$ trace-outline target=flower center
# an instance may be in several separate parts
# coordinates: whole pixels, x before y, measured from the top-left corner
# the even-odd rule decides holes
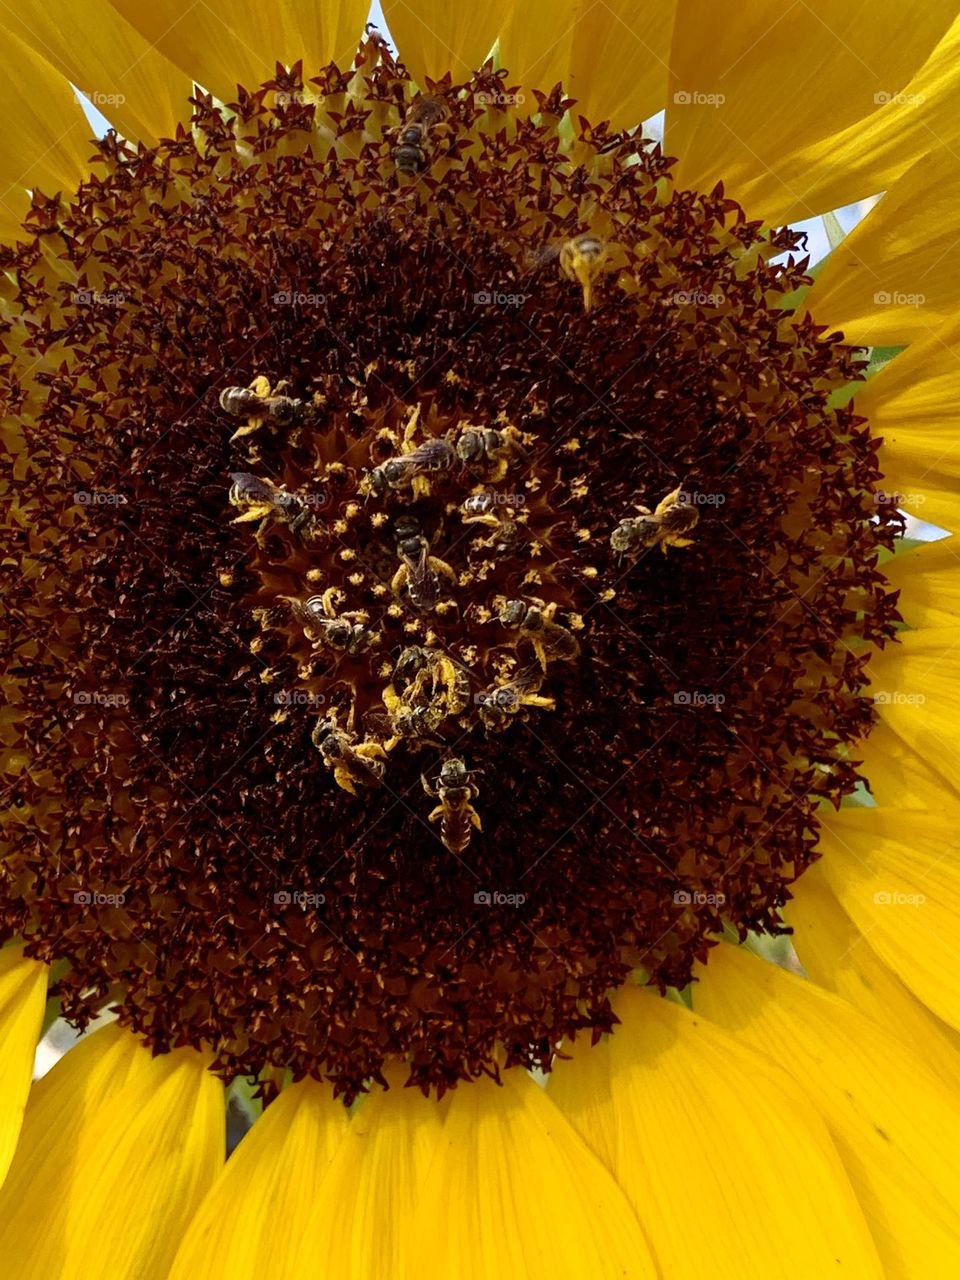
[[[81,1024],[107,1004],[160,1051],[181,1042],[213,1044],[226,1076],[277,1066],[328,1077],[349,1098],[399,1056],[420,1087],[442,1089],[506,1065],[545,1066],[565,1034],[611,1029],[610,991],[640,966],[659,987],[684,986],[721,928],[778,930],[789,884],[814,857],[817,805],[838,802],[858,784],[854,745],[870,727],[862,642],[889,638],[897,617],[876,565],[898,529],[896,513],[876,502],[876,442],[831,395],[860,374],[853,352],[790,313],[788,296],[806,282],[793,233],[765,231],[722,194],[673,190],[660,149],[637,135],[566,125],[559,90],[529,119],[487,105],[512,99],[492,72],[420,95],[374,39],[349,77],[329,67],[306,93],[298,67],[223,111],[199,97],[190,135],[138,152],[109,137],[100,145],[103,174],[70,199],[35,197],[28,241],[4,251],[8,295],[21,310],[1,375],[22,495],[12,517],[19,551],[3,568],[17,689],[6,733],[21,773],[0,886],[4,927],[64,971],[56,986],[66,1015]]]

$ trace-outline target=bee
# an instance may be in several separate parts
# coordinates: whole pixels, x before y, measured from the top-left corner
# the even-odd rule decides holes
[[[429,130],[445,116],[445,109],[440,100],[432,96],[422,95],[413,102],[400,129],[398,144],[393,151],[393,157],[398,171],[409,177],[415,177],[427,168],[428,154],[426,147]]]
[[[334,599],[336,588],[332,588],[320,596],[314,596],[304,601],[295,600],[291,602],[292,612],[310,640],[320,640],[332,649],[355,655],[371,647],[376,641],[376,637],[365,624],[369,619],[361,610],[338,615],[335,608]]]
[[[443,576],[455,584],[458,576],[446,562],[430,554],[430,545],[420,531],[419,523],[412,517],[402,517],[396,524],[397,548],[401,563],[391,582],[391,588],[398,595],[405,588],[409,600],[414,607],[424,612],[434,609],[439,602]]]
[[[499,553],[514,551],[521,539],[521,532],[512,507],[500,501],[500,496],[488,490],[480,490],[470,495],[461,505],[460,512],[464,525],[482,525],[494,531],[489,537],[478,544]]]
[[[519,440],[520,433],[513,427],[496,430],[488,428],[476,428],[468,426],[461,431],[456,444],[456,454],[465,466],[480,465],[492,467],[491,480],[495,482],[501,480],[507,472],[512,454],[520,451]]]
[[[545,605],[541,600],[530,605],[519,599],[505,600],[498,615],[500,623],[509,628],[517,630],[522,638],[528,640],[533,647],[542,669],[546,672],[548,658],[560,661],[572,661],[580,654],[580,646],[575,636],[565,627],[553,620],[557,611],[556,603]]]
[[[610,544],[613,551],[633,559],[637,558],[642,550],[659,545],[665,555],[669,546],[684,547],[692,545],[693,540],[687,536],[699,522],[699,512],[693,504],[683,500],[683,490],[677,488],[667,495],[651,513],[647,507],[638,507],[639,515],[621,520],[611,535]]]
[[[232,523],[261,521],[261,530],[266,519],[272,518],[288,526],[292,532],[298,533],[306,527],[311,519],[310,509],[302,499],[266,479],[247,473],[232,473],[228,501],[242,512]]]
[[[261,395],[252,389],[231,385],[222,391],[219,398],[220,407],[232,416],[241,417],[263,417],[282,425],[298,425],[312,421],[316,416],[316,410],[311,402],[282,395]]]
[[[419,646],[413,645],[403,649],[394,665],[392,676],[392,685],[404,687],[428,664],[427,651]]]
[[[355,797],[357,786],[381,787],[386,769],[386,750],[380,743],[364,741],[356,744],[354,734],[338,728],[332,720],[326,719],[318,722],[311,735],[312,742],[318,749],[324,762],[333,771],[335,783]]]
[[[471,689],[469,673],[452,659],[435,649],[424,649],[415,646],[405,649],[394,670],[394,680],[398,678],[397,674],[402,668],[402,678],[410,677],[402,694],[398,694],[394,683],[383,689],[383,700],[388,710],[392,731],[397,738],[422,737],[436,732],[448,717],[461,714],[470,704]]]
[[[479,796],[479,789],[470,781],[473,775],[468,772],[462,759],[454,758],[444,762],[434,783],[430,782],[424,774],[421,779],[425,793],[431,797],[438,798],[440,802],[428,817],[431,822],[439,820],[442,842],[449,851],[458,855],[464,852],[470,841],[473,829],[482,830],[481,820],[472,803]]]
[[[368,473],[366,479],[368,490],[381,498],[387,491],[413,487],[422,491],[417,496],[429,491],[429,487],[418,486],[413,482],[427,474],[447,470],[452,466],[456,458],[455,450],[449,441],[441,437],[426,441],[411,451],[388,459]]]
[[[534,664],[506,683],[491,685],[478,696],[479,717],[487,732],[501,732],[509,726],[511,719],[526,707],[533,707],[545,710],[555,710],[555,700],[538,694],[543,682],[543,673],[539,665]]]
[[[584,311],[589,312],[592,307],[594,282],[607,265],[610,257],[609,249],[603,240],[590,233],[585,233],[565,242],[559,251],[559,266],[561,274],[567,279],[580,285],[583,293]]]

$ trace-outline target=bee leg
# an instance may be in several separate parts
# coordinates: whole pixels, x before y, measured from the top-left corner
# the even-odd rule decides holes
[[[491,483],[496,483],[504,479],[509,468],[509,459],[506,457],[501,457],[497,459],[496,466],[489,478]]]
[[[334,780],[339,786],[353,796],[356,797],[357,793],[351,776],[346,768],[341,765],[337,765],[334,770]]]
[[[231,523],[247,523],[264,519],[271,514],[272,509],[269,504],[260,504],[250,507],[233,520]]]
[[[391,589],[395,594],[399,594],[408,579],[408,573],[406,565],[401,565],[395,574],[391,582]]]
[[[428,816],[428,821],[434,822],[442,818],[444,810],[442,805],[438,805]]]
[[[481,820],[477,812],[471,807],[470,812],[470,819],[473,826],[478,830],[482,831],[482,825]]]
[[[662,517],[664,513],[678,502],[681,488],[677,487],[663,498],[657,505],[654,514],[655,516]]]
[[[458,578],[456,572],[445,562],[437,557],[430,556],[429,561],[429,567],[436,572],[443,573],[451,582],[458,583]]]
[[[531,643],[543,671],[546,673],[548,668],[547,665],[548,661],[546,651],[542,643],[538,640],[531,638]]]
[[[415,475],[411,482],[411,489],[414,499],[420,499],[430,496],[431,491],[430,479],[424,475]]]
[[[430,783],[426,775],[421,775],[421,781],[425,794],[431,797],[435,797],[437,793]]]

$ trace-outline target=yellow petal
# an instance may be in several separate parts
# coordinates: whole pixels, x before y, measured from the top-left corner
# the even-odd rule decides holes
[[[534,0],[521,6],[514,6],[500,34],[499,59],[508,70],[507,84],[549,90],[560,81],[566,93],[578,101],[573,114],[585,116],[592,124],[608,119],[614,129],[633,127],[662,109],[667,94],[667,64],[676,8],[675,0],[608,0],[600,6],[585,0]],[[528,105],[534,111],[537,103],[530,94]]]
[[[337,1277],[364,1280],[407,1276],[414,1209],[429,1163],[441,1139],[441,1109],[435,1101],[395,1083],[391,1090],[376,1089],[361,1101],[316,1196],[314,1210],[298,1225],[296,1265],[284,1280],[299,1280],[302,1276]],[[422,1274],[444,1274],[443,1268],[430,1267]]]
[[[384,0],[382,7],[386,21],[402,61],[415,81],[422,86],[426,76],[438,81],[449,71],[455,84],[469,79],[474,70],[478,69],[491,52],[511,6],[506,0],[495,0],[482,4],[452,4],[447,0],[416,0],[415,4],[401,0]]]
[[[269,5],[250,0],[166,0],[111,0],[112,4],[143,37],[188,76],[225,101],[235,101],[238,82],[249,90],[274,77],[276,62],[289,66],[302,59],[306,80],[334,60],[343,71],[351,67],[369,14],[368,0],[315,0],[307,5],[296,0],[275,0]]]
[[[869,418],[872,431],[884,439],[880,457],[888,491],[902,495],[899,505],[917,515],[952,528],[960,526],[960,370],[955,353],[960,337],[960,322],[954,320],[934,332],[923,335],[890,362],[856,394],[856,410]]]
[[[800,156],[801,171],[806,173],[802,201],[786,210],[784,216],[793,219],[807,215],[811,210],[833,210],[864,194],[872,194],[888,189],[918,155],[925,153],[933,143],[955,144],[960,130],[960,115],[957,111],[957,95],[960,90],[960,17],[956,17],[930,56],[900,91],[887,86],[891,97],[865,120],[858,120],[841,131],[814,141]]]
[[[899,632],[897,643],[888,645],[870,658],[867,668],[871,683],[870,689],[882,722],[923,759],[933,771],[949,780],[954,773],[953,760],[960,725],[956,713],[960,691],[960,637],[955,627]]]
[[[883,567],[890,586],[900,591],[898,606],[907,623],[914,628],[956,627],[960,614],[960,545],[956,538],[945,538],[935,543],[924,543],[896,556]]]
[[[12,1160],[21,1128],[25,1106],[30,1089],[34,1059],[45,1007],[48,968],[45,964],[24,957],[22,944],[5,946],[0,953],[0,1109],[0,1184],[4,1178]]]
[[[864,1210],[888,1280],[955,1275],[960,1271],[960,1109],[953,1094],[929,1072],[918,1054],[843,1001],[741,948],[723,944],[712,953],[693,995],[696,1008],[738,1037],[780,1058],[826,1122]]]
[[[936,141],[887,191],[879,203],[827,259],[807,301],[815,322],[843,331],[848,341],[861,345],[902,344],[933,335],[935,329],[955,314],[960,296],[960,261],[955,253],[954,217],[960,195],[960,156],[955,148]]]
[[[824,1275],[879,1276],[879,1266],[864,1221],[838,1156],[819,1117],[792,1080],[770,1061],[679,1005],[630,987],[618,993],[614,1006],[623,1024],[598,1047],[580,1049],[574,1062],[557,1064],[547,1087],[587,1141],[598,1148],[597,1131],[603,1127],[602,1147],[615,1152],[611,1170],[641,1218],[662,1277],[710,1276],[719,1280],[776,1274],[800,1277]],[[590,1063],[595,1054],[608,1057],[609,1083],[605,1108],[598,1105],[604,1068]],[[580,1067],[587,1066],[586,1109],[581,1109]]]
[[[15,8],[8,6],[0,10],[0,26],[14,33],[84,93],[125,137],[153,142],[163,136],[173,136],[177,121],[189,122],[192,81],[165,58],[117,13],[108,0],[75,0],[55,7],[40,0],[19,0]]]
[[[203,1056],[185,1049],[155,1058],[127,1032],[110,1025],[70,1050],[32,1091],[14,1164],[0,1194],[0,1254],[9,1280],[90,1280],[91,1275],[109,1275],[113,1280],[165,1280],[179,1238],[222,1164],[225,1144],[222,1085],[207,1071]]]
[[[958,904],[960,900],[960,807],[945,803],[940,812],[852,808],[824,818],[821,839],[825,877],[842,906],[881,958],[931,1010],[955,1028],[960,1028],[960,948],[957,941]]]
[[[30,203],[26,190],[37,188],[50,195],[63,190],[73,190],[89,172],[88,157],[93,153],[92,130],[68,81],[37,53],[11,34],[4,34],[5,65],[0,83],[0,235],[16,235]]]
[[[801,964],[814,982],[834,992],[906,1044],[921,1052],[925,1064],[955,1089],[960,1085],[960,1036],[934,1016],[891,969],[880,960],[867,939],[844,912],[825,879],[823,859],[809,868],[791,888],[793,896],[785,911],[785,920],[794,928],[794,942]]]
[[[960,792],[957,778],[952,782],[936,771],[924,757],[913,749],[888,726],[881,722],[874,726],[866,741],[855,746],[855,757],[862,762],[862,771],[868,781],[872,795],[879,806],[909,809],[940,809],[948,795],[952,804],[960,805]]]
[[[792,7],[775,0],[752,0],[748,5],[728,6],[709,0],[687,0],[679,5],[672,49],[664,149],[680,159],[675,174],[677,185],[709,190],[719,179],[750,215],[782,223],[790,216],[808,216],[832,207],[817,200],[806,150],[834,133],[864,121],[882,109],[876,96],[901,91],[935,46],[954,18],[955,6],[945,0],[917,9],[886,0],[808,0]],[[876,192],[881,187],[858,173],[837,205]]]
[[[295,1260],[298,1242],[324,1176],[348,1126],[346,1108],[333,1100],[331,1087],[307,1080],[285,1089],[241,1141],[190,1224],[170,1272],[171,1280],[282,1280],[296,1277]]]
[[[528,1076],[506,1071],[502,1089],[486,1080],[455,1089],[441,1139],[420,1196],[413,1225],[415,1248],[411,1276],[455,1277],[459,1280],[486,1280],[499,1275],[514,1280],[540,1280],[545,1276],[589,1277],[593,1280],[640,1280],[657,1274],[636,1217],[613,1179],[540,1088]],[[369,1280],[386,1273],[369,1272]]]

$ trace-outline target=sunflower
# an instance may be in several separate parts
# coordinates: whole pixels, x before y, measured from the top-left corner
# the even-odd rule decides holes
[[[0,869],[0,1253],[10,1278],[193,1280],[596,1277],[936,1277],[960,1274],[959,987],[952,974],[960,809],[953,768],[960,590],[952,542],[905,538],[912,515],[949,529],[956,513],[958,12],[955,5],[632,3],[384,3],[395,50],[367,21],[367,3],[73,0],[64,13],[24,0],[5,14],[0,396],[4,417],[4,851]],[[32,1084],[36,1044],[55,1020],[85,1034]],[[822,217],[832,250],[813,270],[796,221]],[[99,108],[112,127],[94,142],[81,103]],[[851,232],[843,207],[883,194]]]

